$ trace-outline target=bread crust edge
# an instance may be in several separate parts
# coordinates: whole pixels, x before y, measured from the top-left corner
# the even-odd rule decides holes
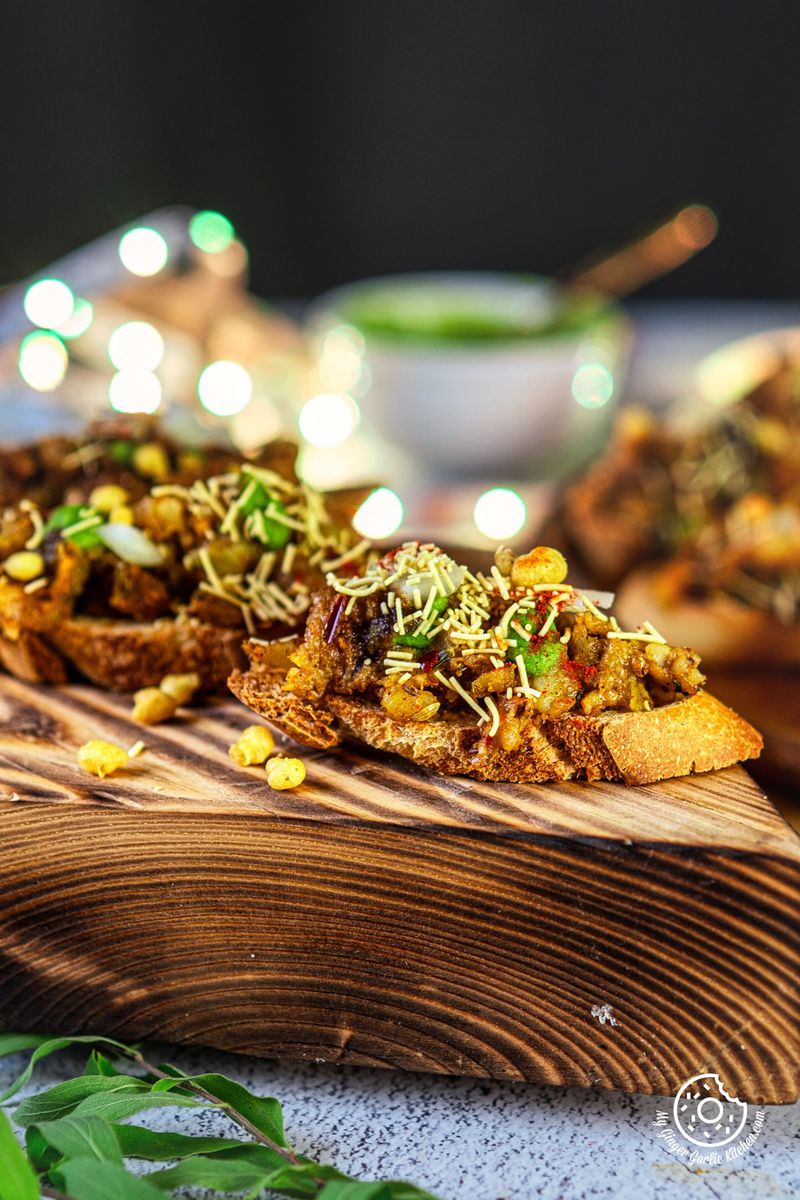
[[[374,703],[356,697],[329,694],[317,702],[304,701],[283,690],[283,672],[256,670],[233,672],[228,685],[239,700],[298,742],[317,749],[329,749],[348,737],[378,749],[396,753],[442,775],[460,774],[491,782],[538,783],[576,778],[618,780],[634,786],[724,768],[760,755],[763,739],[749,723],[705,691],[648,712],[608,712],[592,717],[575,714],[542,724],[524,747],[510,753],[484,735],[468,715],[420,724],[395,720]]]
[[[80,616],[70,618],[45,631],[34,634],[23,630],[17,640],[5,635],[0,641],[0,665],[11,674],[27,682],[40,683],[64,683],[70,667],[94,684],[111,691],[130,692],[146,686],[156,686],[166,674],[196,672],[201,677],[201,690],[225,692],[228,674],[246,661],[242,647],[242,630],[217,627],[194,619],[164,619],[149,623]]]

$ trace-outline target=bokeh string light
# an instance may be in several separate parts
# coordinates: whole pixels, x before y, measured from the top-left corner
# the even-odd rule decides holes
[[[607,404],[613,396],[615,383],[613,374],[609,368],[602,363],[589,363],[583,364],[577,368],[573,376],[571,387],[573,398],[581,407],[589,409],[600,408]]]
[[[55,390],[63,381],[68,368],[69,358],[66,348],[60,338],[52,333],[36,331],[27,335],[20,344],[18,360],[18,369],[21,377],[28,386],[39,392],[47,392]]]
[[[119,244],[119,256],[122,263],[131,274],[142,277],[150,277],[161,271],[167,264],[169,257],[169,247],[163,235],[156,230],[148,227],[138,227],[128,230],[121,238]]]
[[[92,303],[84,298],[76,298],[74,304],[71,315],[67,320],[55,327],[60,337],[69,340],[83,336],[91,327],[94,317],[94,309]]]
[[[298,417],[298,427],[302,437],[311,445],[322,448],[331,448],[341,444],[355,431],[360,419],[360,411],[355,401],[347,393],[322,393],[310,398],[303,406]]]
[[[136,413],[151,414],[156,412],[161,405],[162,395],[161,383],[156,375],[151,372],[143,370],[121,370],[114,375],[109,384],[109,400],[111,407],[118,412],[127,414]]]
[[[333,391],[349,391],[358,384],[362,376],[365,345],[364,336],[352,326],[342,325],[329,330],[322,341],[318,354],[317,371],[323,389]]]
[[[194,214],[189,222],[188,229],[189,238],[196,247],[205,253],[212,254],[217,254],[226,250],[235,239],[235,231],[231,222],[220,213],[209,210],[204,210]]]
[[[228,360],[220,360],[208,365],[201,374],[198,383],[198,395],[201,403],[208,412],[221,417],[232,416],[242,411],[250,401],[253,393],[253,384],[251,376],[241,364]]]
[[[108,356],[113,366],[119,371],[129,370],[154,371],[163,360],[165,347],[163,337],[153,325],[144,321],[130,321],[116,328],[109,339],[108,348]]]
[[[358,509],[353,518],[353,527],[364,537],[374,540],[382,540],[391,537],[400,527],[404,518],[404,505],[398,494],[386,487],[380,487],[371,492]]]
[[[42,279],[32,284],[26,291],[23,302],[23,307],[26,315],[31,323],[45,329],[57,329],[68,321],[72,315],[74,307],[74,297],[71,289],[62,281],[55,279]]]
[[[512,489],[497,487],[488,490],[479,497],[474,508],[474,522],[480,533],[494,541],[499,541],[516,536],[524,527],[527,517],[526,506],[521,496]]]

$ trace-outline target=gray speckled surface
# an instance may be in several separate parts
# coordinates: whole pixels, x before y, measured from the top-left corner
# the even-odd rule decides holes
[[[693,1196],[716,1200],[757,1200],[800,1196],[800,1105],[767,1108],[762,1134],[738,1164],[694,1171],[672,1156],[653,1125],[657,1109],[671,1104],[658,1098],[432,1076],[315,1064],[278,1064],[202,1050],[160,1048],[159,1055],[191,1073],[210,1070],[227,1073],[258,1093],[275,1096],[283,1103],[287,1132],[296,1149],[361,1178],[406,1178],[431,1190],[443,1200],[581,1200],[585,1197],[678,1200]],[[178,1109],[145,1114],[135,1119],[154,1128],[171,1128],[190,1134],[223,1134],[231,1129],[226,1121],[214,1112]],[[64,1051],[41,1065],[34,1080],[35,1090],[81,1072],[83,1058]],[[21,1057],[0,1063],[0,1088],[4,1087],[25,1060]]]

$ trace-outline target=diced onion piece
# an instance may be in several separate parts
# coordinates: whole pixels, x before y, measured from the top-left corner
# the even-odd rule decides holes
[[[615,596],[613,592],[600,591],[588,588],[580,589],[594,606],[601,609],[609,609],[614,604]],[[568,605],[564,606],[563,611],[569,612],[580,611],[586,611],[587,607],[582,597],[577,597]]]
[[[138,527],[120,523],[110,523],[98,527],[96,532],[103,544],[123,561],[142,567],[157,567],[163,564],[163,550],[157,545]]]
[[[402,578],[395,581],[392,585],[392,589],[406,602],[413,605],[415,591],[419,592],[421,601],[424,606],[432,589],[436,590],[436,585],[431,579],[425,579],[412,585]],[[453,563],[448,566],[439,567],[439,575],[448,595],[453,594],[463,584],[466,572],[465,568],[457,564]]]

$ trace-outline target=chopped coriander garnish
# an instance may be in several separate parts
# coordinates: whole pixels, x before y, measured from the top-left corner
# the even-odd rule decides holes
[[[44,528],[46,533],[67,528],[80,520],[85,506],[75,504],[73,505],[64,505],[60,506],[53,511],[45,524]]]

